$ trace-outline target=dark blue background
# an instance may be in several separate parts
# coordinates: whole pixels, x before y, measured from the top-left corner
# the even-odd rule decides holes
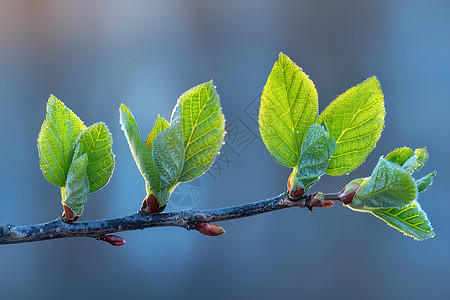
[[[450,202],[445,191],[449,183],[450,6],[448,1],[337,1],[32,1],[0,1],[0,167],[0,223],[31,224],[54,219],[61,214],[59,189],[46,181],[39,169],[36,139],[45,114],[45,103],[50,93],[55,94],[79,115],[88,125],[100,120],[106,122],[113,134],[116,167],[109,186],[89,196],[82,220],[114,217],[136,212],[145,194],[144,182],[135,165],[118,122],[118,107],[124,101],[134,113],[142,132],[149,133],[158,113],[168,118],[179,95],[194,85],[213,79],[218,89],[229,128],[228,142],[221,152],[222,162],[200,179],[185,186],[183,194],[190,192],[188,199],[177,198],[177,204],[203,208],[227,206],[268,198],[284,191],[289,170],[273,160],[261,141],[252,111],[279,51],[287,54],[310,75],[318,90],[321,110],[341,92],[375,74],[381,82],[386,104],[386,126],[377,147],[362,166],[350,175],[333,178],[325,175],[312,191],[336,192],[353,178],[369,175],[379,157],[400,146],[428,147],[430,160],[420,175],[437,170],[436,183],[419,199],[435,228],[436,238],[420,242],[404,236],[371,215],[357,213],[338,205],[330,209],[317,209],[314,215],[305,210],[291,209],[221,224],[228,231],[223,237],[211,238],[179,228],[165,228],[123,233],[128,244],[118,248],[91,239],[75,238],[0,247],[0,298],[66,299],[123,298],[250,299],[448,299],[450,295],[450,223],[449,219]],[[180,209],[172,203],[167,210]]]

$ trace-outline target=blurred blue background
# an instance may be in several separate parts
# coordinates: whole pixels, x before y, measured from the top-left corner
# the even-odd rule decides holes
[[[287,54],[310,75],[318,90],[321,111],[341,92],[375,74],[381,82],[386,104],[386,127],[377,146],[363,165],[350,175],[333,178],[325,175],[312,189],[327,192],[339,191],[351,179],[369,175],[379,157],[400,146],[427,147],[431,158],[419,176],[437,169],[436,183],[419,199],[435,228],[436,238],[420,242],[404,236],[369,214],[360,214],[337,205],[331,209],[317,209],[313,215],[306,210],[292,209],[219,224],[228,231],[223,237],[211,238],[179,228],[161,228],[122,233],[128,244],[117,248],[85,237],[14,245],[0,246],[0,299],[78,299],[139,297],[155,299],[255,299],[450,299],[450,203],[445,188],[449,181],[450,51],[450,5],[448,1],[343,1],[0,1],[0,167],[0,223],[23,225],[52,220],[61,214],[59,189],[46,181],[39,168],[36,140],[44,117],[47,98],[51,92],[63,101],[89,125],[100,120],[108,124],[113,135],[117,166],[108,187],[89,196],[82,220],[116,217],[136,212],[145,194],[144,182],[135,165],[118,122],[118,108],[122,101],[133,111],[142,133],[149,133],[158,113],[168,119],[179,95],[196,85],[214,78],[227,121],[228,137],[220,157],[209,173],[196,181],[180,187],[167,211],[183,207],[210,208],[234,205],[268,198],[284,191],[289,170],[273,161],[260,139],[255,116],[259,94],[280,50]]]

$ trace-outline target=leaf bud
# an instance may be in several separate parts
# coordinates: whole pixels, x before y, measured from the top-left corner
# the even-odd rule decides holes
[[[352,181],[345,186],[340,193],[339,197],[342,202],[346,205],[352,202],[355,195],[361,185],[357,180],[353,180],[355,181]]]
[[[125,244],[126,243],[125,239],[120,236],[114,235],[105,235],[104,238],[104,240],[113,246],[121,246]]]
[[[304,193],[305,191],[305,189],[301,187],[298,187],[298,183],[295,177],[296,169],[294,169],[292,173],[290,175],[288,179],[287,189],[288,191],[288,195],[290,199],[295,200],[299,199]]]
[[[160,206],[155,195],[153,194],[148,194],[142,203],[141,210],[142,211],[149,214],[154,213],[160,213],[165,209],[166,205]]]
[[[311,195],[307,207],[311,213],[312,212],[312,208],[315,207],[325,207],[323,208],[331,207],[334,205],[334,201],[324,200],[324,194],[319,192],[317,192],[312,194]]]
[[[63,205],[64,212],[63,213],[63,218],[65,222],[74,222],[78,220],[79,216],[80,215],[75,216],[72,210],[69,206],[65,205]]]
[[[294,190],[289,190],[288,193],[289,197],[293,200],[299,199],[304,193],[304,189],[303,188],[299,188]]]
[[[225,233],[225,230],[220,226],[215,224],[207,223],[198,223],[194,225],[195,230],[199,231],[201,234],[209,236],[217,236],[221,235]]]

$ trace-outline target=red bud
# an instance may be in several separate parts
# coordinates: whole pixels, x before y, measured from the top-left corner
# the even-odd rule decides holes
[[[63,204],[64,213],[63,214],[63,218],[64,218],[66,222],[74,222],[78,220],[79,216],[74,216],[74,214],[72,210],[69,206]]]
[[[105,241],[109,243],[113,246],[121,246],[125,244],[126,243],[125,239],[119,236],[115,235],[105,235],[104,238]]]
[[[328,207],[332,207],[334,204],[334,202],[329,200],[326,200],[322,202],[322,206],[320,207],[326,207],[324,208]]]
[[[310,199],[308,204],[307,202],[307,207],[311,213],[312,211],[313,213],[312,208],[315,207],[323,207],[325,208],[330,207],[334,205],[334,201],[324,200],[324,195],[321,193],[317,192],[312,194],[311,193]]]
[[[354,197],[356,193],[360,187],[361,186],[360,183],[353,181],[349,183],[348,183],[340,193],[340,200],[346,205],[352,202]]]
[[[221,235],[225,233],[225,230],[220,226],[215,224],[205,223],[198,223],[194,225],[195,230],[199,231],[201,234],[209,236],[217,236]]]
[[[141,210],[142,211],[143,211],[150,214],[151,213],[159,213],[163,211],[165,209],[166,205],[162,206],[160,206],[155,195],[151,194],[150,194],[146,196],[142,203]]]
[[[313,197],[310,201],[309,203],[311,207],[316,207],[321,206],[322,201],[320,199]]]
[[[294,190],[289,190],[288,193],[289,193],[289,197],[294,200],[298,199],[303,195],[304,191],[304,189],[302,188]]]

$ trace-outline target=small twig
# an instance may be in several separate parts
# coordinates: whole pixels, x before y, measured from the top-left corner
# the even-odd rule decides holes
[[[342,195],[342,193],[327,193],[329,194],[324,194],[324,200],[339,201],[341,201]]]
[[[192,209],[163,213],[156,213],[148,215],[138,212],[124,217],[91,221],[69,223],[63,222],[62,218],[58,218],[50,222],[32,225],[16,226],[9,224],[0,225],[0,244],[10,244],[30,242],[69,237],[90,237],[117,245],[121,244],[117,236],[106,236],[104,235],[124,231],[129,231],[154,227],[173,226],[182,227],[188,230],[198,229],[197,224],[223,221],[246,217],[291,207],[305,207],[310,208],[322,205],[311,204],[312,195],[305,195],[297,199],[291,199],[284,193],[269,199],[242,205],[224,208],[199,210]]]

